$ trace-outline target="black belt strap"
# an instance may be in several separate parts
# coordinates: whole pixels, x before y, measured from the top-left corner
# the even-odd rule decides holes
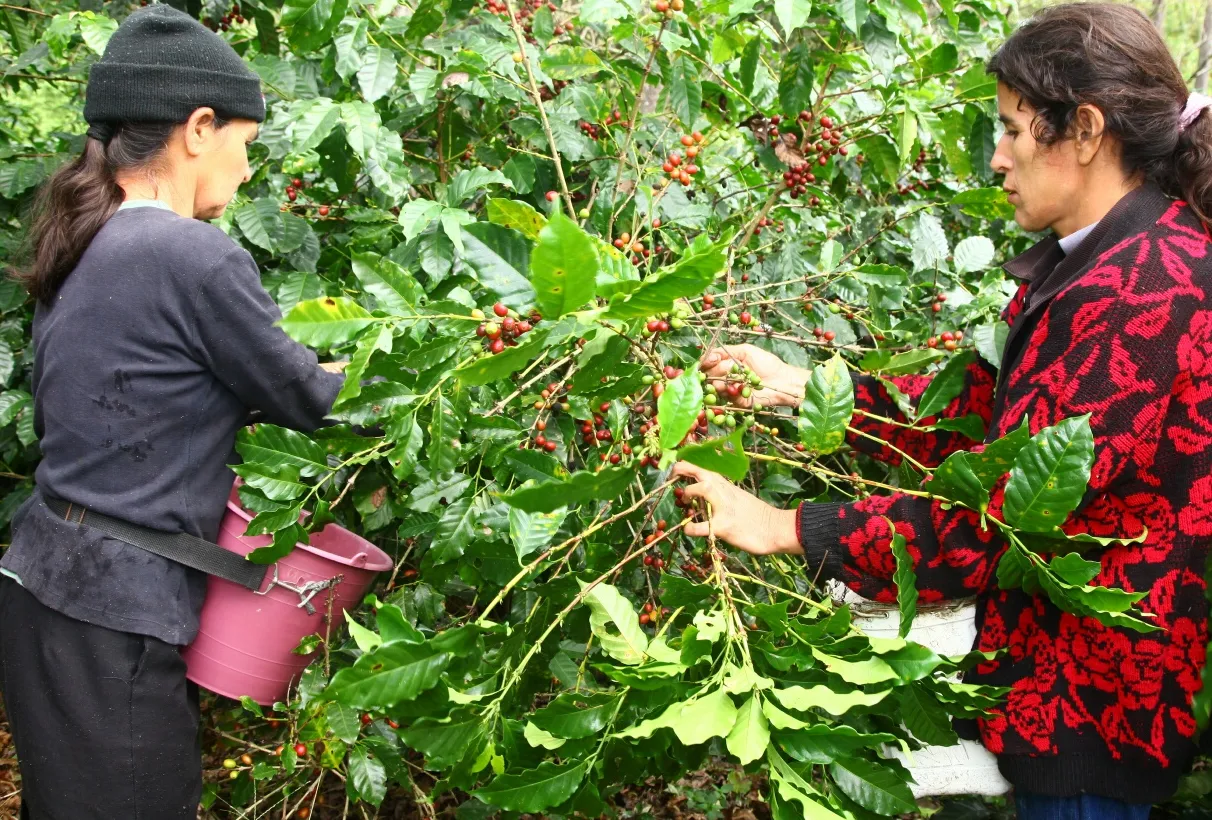
[[[102,514],[57,498],[44,495],[45,504],[56,515],[67,521],[91,527],[119,540],[200,571],[238,584],[255,591],[261,588],[268,566],[251,563],[243,557],[216,544],[186,533],[170,533],[141,526]]]

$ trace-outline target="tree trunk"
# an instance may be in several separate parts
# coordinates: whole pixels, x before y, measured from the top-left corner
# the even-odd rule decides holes
[[[1164,28],[1166,5],[1166,0],[1154,0],[1153,8],[1151,15],[1151,19],[1158,31],[1164,33]]]
[[[1209,74],[1209,63],[1212,59],[1212,0],[1208,0],[1206,5],[1198,53],[1198,66],[1194,84],[1194,90],[1205,94],[1208,90]]]

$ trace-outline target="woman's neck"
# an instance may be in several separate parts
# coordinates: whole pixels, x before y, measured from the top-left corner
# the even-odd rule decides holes
[[[119,174],[116,181],[119,186],[123,190],[126,201],[139,200],[156,200],[164,203],[176,213],[187,218],[194,218],[192,187],[187,191],[188,186],[182,185],[180,181],[171,179],[149,179],[145,177],[140,178]]]

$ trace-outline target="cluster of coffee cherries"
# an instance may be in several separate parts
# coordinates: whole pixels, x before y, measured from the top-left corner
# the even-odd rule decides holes
[[[919,178],[915,181],[907,181],[898,183],[897,188],[898,194],[905,195],[916,190],[929,190],[930,186],[928,182],[924,179]],[[921,174],[924,168],[924,164],[929,157],[926,151],[922,148],[917,156],[913,168],[914,172]]]
[[[546,0],[519,0],[518,4],[519,8],[515,13],[514,19],[520,23],[531,19],[538,10],[544,6],[554,13],[557,9],[556,3]],[[485,6],[489,12],[502,17],[508,18],[508,4],[503,0],[486,0]],[[524,25],[524,29],[529,33],[529,25]]]
[[[228,31],[232,24],[244,24],[245,18],[239,5],[235,3],[217,22],[208,18],[202,18],[200,22],[205,26],[213,31]],[[147,6],[147,2],[141,2],[141,5]]]
[[[822,340],[827,343],[832,343],[836,337],[836,333],[831,330],[825,330],[818,326],[812,329],[812,331],[815,338]]]
[[[822,166],[826,164],[829,156],[836,155],[846,156],[848,152],[848,147],[840,144],[846,135],[841,126],[835,124],[831,117],[827,115],[822,115],[819,120],[820,130],[817,135],[814,142],[806,146],[804,150],[809,154],[818,154],[817,163]],[[814,115],[808,111],[801,111],[797,118],[802,123],[805,134],[809,133],[810,125]],[[779,120],[776,114],[771,120],[772,128],[771,137],[777,136]]]
[[[533,441],[535,449],[541,449],[550,452],[554,452],[557,448],[557,443],[546,438],[545,433],[547,426],[547,422],[542,419],[538,419],[534,425],[535,435]],[[523,447],[525,446],[525,442],[523,442]]]
[[[806,163],[801,163],[783,172],[784,184],[790,197],[794,199],[807,193],[807,185],[816,182],[816,176],[809,170],[811,166]],[[808,204],[813,207],[819,205],[820,201],[816,195],[812,195],[808,200]]]
[[[926,345],[928,348],[935,349],[941,345],[946,351],[954,351],[959,347],[959,343],[963,340],[964,334],[962,330],[957,330],[953,331],[945,331],[937,336],[931,336],[927,341]]]
[[[684,0],[654,0],[652,7],[653,11],[664,15],[668,18],[672,18],[675,13],[683,11],[684,7]]]
[[[942,304],[946,301],[946,295],[940,291],[933,298],[931,306],[932,312],[937,313],[941,312],[942,308]]]
[[[500,353],[507,347],[516,345],[518,338],[531,330],[542,318],[534,311],[526,318],[521,318],[517,312],[498,302],[493,307],[494,319],[488,321],[484,312],[478,309],[471,311],[471,317],[482,322],[476,327],[476,336],[485,340],[485,346],[489,353],[495,355]]]
[[[767,217],[761,217],[754,229],[754,236],[760,236],[764,228],[773,227],[776,233],[782,233],[784,230],[784,224],[782,220],[778,220]],[[742,282],[748,282],[748,273],[742,275]]]
[[[738,312],[732,311],[727,314],[727,321],[729,325],[734,326],[747,327],[761,325],[760,320],[748,310],[742,310]]]
[[[632,260],[634,264],[639,264],[643,258],[648,258],[652,252],[640,238],[633,238],[629,232],[623,232],[613,240],[612,244],[617,248],[627,253],[632,254]]]
[[[568,399],[568,394],[573,388],[572,382],[564,384],[553,382],[547,385],[541,392],[540,399],[535,401],[533,406],[535,410],[543,411],[557,408],[564,412],[568,412],[572,409]],[[545,429],[545,425],[541,428],[535,427],[541,431]]]
[[[644,539],[645,546],[649,546],[666,535],[667,523],[663,518],[657,522],[654,532],[647,534]],[[665,562],[659,551],[654,554],[645,555],[643,562],[646,566],[651,566],[658,570],[664,569]],[[646,610],[651,613],[653,609]]]
[[[693,134],[681,136],[681,142],[685,149],[686,162],[683,166],[683,154],[676,150],[669,152],[662,165],[662,171],[667,174],[670,182],[676,181],[681,183],[684,187],[691,185],[695,176],[699,173],[700,169],[695,161],[705,140],[704,134],[696,130]]]
[[[648,317],[645,324],[641,329],[641,335],[645,337],[652,337],[661,334],[679,330],[685,327],[686,319],[690,317],[691,313],[689,306],[682,303],[677,303],[671,312],[658,314]]]
[[[553,80],[550,87],[545,85],[540,87],[540,99],[544,101],[551,101],[565,88],[569,85],[569,81],[561,80]]]
[[[639,624],[644,625],[658,622],[662,619],[667,617],[671,614],[671,610],[666,607],[658,607],[652,602],[645,602],[639,617]],[[652,565],[655,566],[655,561],[660,561],[661,566],[656,568],[661,569],[664,565],[664,560],[657,557]],[[645,556],[645,564],[653,556]]]

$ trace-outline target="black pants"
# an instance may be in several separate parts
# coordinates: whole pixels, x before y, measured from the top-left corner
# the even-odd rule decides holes
[[[17,751],[22,779],[22,820],[196,820],[202,786],[197,687],[185,679],[185,666],[178,648],[152,637],[116,631],[74,620],[42,605],[33,595],[7,577],[0,576],[0,687]]]

